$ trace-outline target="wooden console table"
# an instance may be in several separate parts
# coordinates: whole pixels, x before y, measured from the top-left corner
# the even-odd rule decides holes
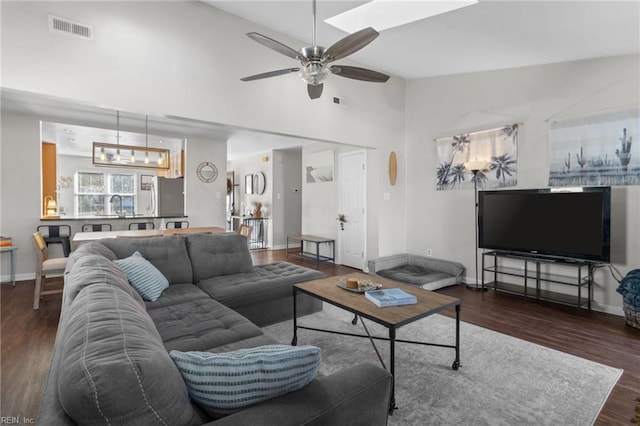
[[[318,268],[321,261],[330,261],[335,262],[335,241],[334,239],[310,235],[304,234],[287,235],[287,242],[286,253],[288,258],[290,253],[298,255],[301,257],[306,257],[315,259],[316,263],[316,268]],[[331,244],[332,256],[320,255],[320,244]],[[300,241],[300,247],[299,251],[289,251],[289,240]],[[304,251],[304,242],[315,244],[316,248],[315,253]]]

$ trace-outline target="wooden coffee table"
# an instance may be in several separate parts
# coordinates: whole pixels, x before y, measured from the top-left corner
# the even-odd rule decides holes
[[[387,368],[373,340],[384,340],[389,342],[390,348],[389,371],[394,378],[393,382],[389,410],[391,414],[397,407],[395,401],[395,342],[443,347],[455,349],[455,359],[451,367],[456,371],[460,366],[460,300],[455,298],[383,278],[362,273],[354,273],[346,275],[332,277],[297,284],[293,286],[294,291],[293,304],[293,333],[292,346],[297,344],[297,329],[303,329],[312,330],[359,337],[369,338],[383,367]],[[299,292],[303,293],[346,310],[355,314],[353,325],[357,323],[358,318],[366,318],[387,328],[389,333],[389,338],[371,336],[364,322],[360,321],[366,334],[348,333],[297,325],[296,299]],[[456,334],[455,345],[447,345],[435,343],[396,339],[396,329],[420,319],[450,308],[455,308],[456,314]],[[417,297],[417,304],[380,308],[370,301],[363,294],[344,290],[336,285],[346,277],[368,280],[381,284],[385,288],[399,288]]]

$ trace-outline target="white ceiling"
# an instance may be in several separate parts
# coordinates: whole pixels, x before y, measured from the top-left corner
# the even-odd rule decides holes
[[[477,4],[395,28],[383,31],[378,38],[350,58],[377,70],[408,79],[518,67],[640,52],[640,0],[614,1],[546,1],[480,0]],[[312,0],[267,1],[235,1],[206,0],[211,5],[273,30],[265,35],[278,40],[278,33],[301,40],[310,45],[312,38]],[[326,48],[348,34],[325,23],[324,19],[366,2],[360,1],[317,0],[318,44]],[[283,68],[295,64],[292,59],[282,56]],[[398,7],[403,7],[408,1],[398,1]],[[257,66],[256,73],[267,71]],[[297,50],[303,46],[289,46]]]
[[[408,79],[533,65],[640,52],[640,0],[614,1],[499,1],[479,0],[478,4],[385,31],[369,45],[349,58],[368,67]],[[274,134],[264,134],[217,124],[172,117],[150,117],[149,128],[152,135],[182,139],[202,135],[228,139],[228,159],[232,160],[277,149],[293,149],[311,141]],[[312,13],[311,0],[273,1],[269,0],[237,1],[205,0],[209,4],[270,29],[255,28],[276,40],[286,36],[301,40],[301,45],[291,45],[295,50],[310,42],[312,37]],[[35,95],[2,90],[3,108],[38,114],[63,124],[79,120],[98,123],[104,128],[115,128],[115,112],[85,105],[79,105]],[[347,34],[323,22],[327,18],[363,3],[365,1],[318,0],[318,44],[328,47]],[[121,130],[132,132],[127,142],[144,144],[144,116],[123,114]],[[46,136],[57,134],[66,139],[65,126],[49,128]],[[275,56],[282,56],[282,68],[296,65],[291,59],[272,51]],[[255,73],[270,71],[256,64]],[[101,138],[110,138],[103,133]]]

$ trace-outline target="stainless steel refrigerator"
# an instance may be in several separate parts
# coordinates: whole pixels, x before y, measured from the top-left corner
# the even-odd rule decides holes
[[[152,201],[153,215],[159,217],[180,217],[184,216],[184,178],[174,178],[154,177],[152,184]]]

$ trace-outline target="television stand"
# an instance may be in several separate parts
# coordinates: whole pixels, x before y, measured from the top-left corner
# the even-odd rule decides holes
[[[525,299],[533,298],[537,301],[542,300],[585,308],[591,311],[591,297],[594,271],[600,264],[593,262],[570,259],[551,258],[495,251],[490,251],[482,254],[482,282],[485,286],[485,272],[493,274],[493,282],[488,284],[489,288],[493,287],[494,291],[523,295]],[[576,294],[569,294],[541,288],[545,283],[549,285],[574,287]],[[543,272],[541,266],[549,263],[554,269],[571,270],[570,275],[562,275],[557,273]],[[523,285],[503,282],[498,280],[498,276],[507,277],[515,277],[523,280]],[[522,265],[521,267],[505,264],[509,262]],[[489,258],[489,263],[485,260]]]

